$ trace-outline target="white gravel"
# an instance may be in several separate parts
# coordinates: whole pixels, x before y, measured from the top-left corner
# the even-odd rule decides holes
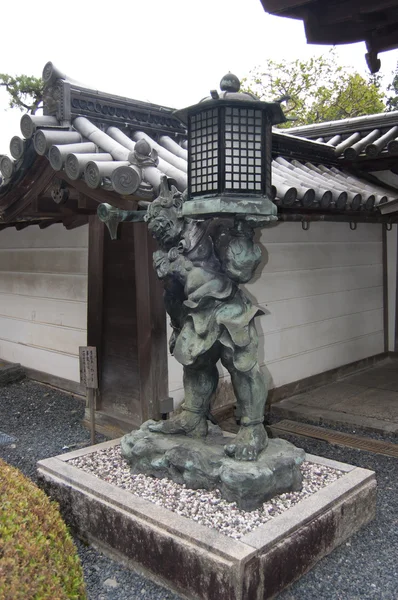
[[[235,502],[232,503],[222,499],[219,491],[195,490],[187,489],[185,485],[177,484],[167,479],[159,479],[139,474],[131,474],[129,465],[121,455],[119,445],[108,449],[102,450],[68,461],[72,465],[145,499],[210,528],[216,529],[223,534],[236,539],[240,538],[317,491],[333,482],[345,473],[338,470],[306,461],[301,466],[303,477],[303,491],[282,494],[263,504],[261,509],[249,512],[238,509]]]

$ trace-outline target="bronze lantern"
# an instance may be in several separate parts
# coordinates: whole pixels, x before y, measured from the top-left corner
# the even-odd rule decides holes
[[[275,216],[277,210],[271,199],[272,130],[272,126],[286,121],[279,102],[263,102],[251,93],[241,92],[239,79],[230,73],[222,78],[220,85],[221,92],[211,91],[211,95],[198,103],[182,110],[176,111],[175,115],[188,127],[188,182],[187,199],[183,207],[183,215],[199,218],[204,217],[230,215],[244,215]]]

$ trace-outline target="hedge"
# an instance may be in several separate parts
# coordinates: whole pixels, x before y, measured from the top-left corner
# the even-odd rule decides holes
[[[72,539],[55,503],[51,501],[39,488],[16,469],[0,460],[0,600],[87,600],[81,565]]]

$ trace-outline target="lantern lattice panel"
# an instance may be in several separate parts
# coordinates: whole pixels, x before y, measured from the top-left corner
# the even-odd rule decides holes
[[[192,195],[200,195],[206,193],[217,192],[219,184],[218,141],[218,113],[217,109],[210,109],[191,116],[190,122],[191,140],[191,164],[190,168],[191,184],[191,191]]]
[[[264,194],[264,181],[267,177],[265,169],[263,152],[264,136],[264,115],[261,110],[244,107],[225,106],[204,110],[190,116],[190,135],[190,195],[195,196],[200,196],[208,194],[216,194],[220,192]]]
[[[261,194],[263,177],[262,168],[262,114],[261,110],[234,107],[225,107],[225,189],[233,192],[244,191],[250,191]]]

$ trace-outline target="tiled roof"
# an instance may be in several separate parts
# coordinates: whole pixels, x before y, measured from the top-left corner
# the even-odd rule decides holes
[[[55,117],[46,117],[23,115],[21,122],[21,130],[25,137],[14,136],[10,143],[10,156],[3,156],[0,161],[0,169],[4,179],[3,186],[8,184],[18,171],[29,149],[33,148],[38,155],[47,157],[54,171],[63,171],[72,182],[81,179],[92,189],[103,187],[123,195],[135,194],[147,197],[150,190],[156,193],[160,183],[161,176],[165,174],[174,180],[176,186],[181,192],[187,187],[187,151],[167,135],[160,135],[158,143],[141,130],[134,131],[131,138],[114,126],[110,126],[104,132],[85,117],[75,117],[72,127],[62,127]]]
[[[335,148],[335,155],[350,161],[360,158],[368,158],[372,159],[381,156],[398,156],[398,110],[393,112],[335,121],[291,128],[289,132],[296,136],[302,137],[324,143]]]
[[[181,192],[187,188],[187,151],[185,126],[175,117],[173,109],[155,104],[118,97],[87,88],[68,78],[48,62],[43,69],[44,91],[44,116],[24,115],[21,120],[22,137],[14,136],[10,143],[10,156],[0,156],[0,218],[7,222],[16,215],[19,208],[11,209],[20,181],[23,193],[25,182],[30,190],[32,182],[31,169],[38,169],[43,176],[42,185],[47,184],[56,175],[96,201],[105,197],[120,207],[131,206],[130,200],[140,198],[152,200],[156,197],[162,176],[167,175]],[[303,210],[340,211],[372,211],[378,206],[398,196],[393,185],[387,185],[365,176],[353,175],[339,159],[343,146],[352,152],[366,152],[370,145],[383,147],[381,153],[392,152],[398,143],[398,112],[292,129],[288,131],[274,130],[272,140],[272,188],[274,199],[281,209],[297,207]],[[29,194],[21,197],[20,207],[24,207],[30,199]]]
[[[132,129],[130,138],[117,127],[111,125],[104,132],[85,117],[75,118],[71,127],[62,126],[54,117],[43,117],[24,115],[21,121],[21,129],[25,138],[13,137],[10,144],[11,157],[3,156],[0,162],[0,167],[4,180],[0,190],[13,178],[29,149],[33,148],[38,155],[46,156],[55,172],[63,171],[70,180],[83,180],[89,188],[105,188],[123,196],[133,195],[150,199],[156,196],[163,173],[173,180],[177,188],[182,192],[187,186],[187,151],[184,143],[180,144],[167,135],[160,135],[157,141],[143,131]],[[273,193],[277,204],[285,207],[298,206],[328,210],[371,211],[378,205],[395,198],[398,194],[338,168],[279,156],[272,163]],[[289,134],[281,133],[286,138],[290,138]]]
[[[346,210],[356,211],[361,210],[372,211],[376,206],[387,202],[398,195],[384,189],[382,185],[375,184],[332,166],[316,165],[308,162],[304,163],[296,160],[287,160],[279,156],[273,163],[273,183],[276,189],[276,197],[281,199],[282,204],[290,204],[282,193],[282,184],[296,191],[297,195],[297,203],[305,207],[318,207],[323,209]]]

